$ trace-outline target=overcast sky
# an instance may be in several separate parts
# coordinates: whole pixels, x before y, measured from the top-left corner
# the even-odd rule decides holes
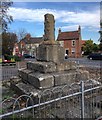
[[[19,31],[20,29],[24,29],[34,37],[41,36],[43,36],[44,32],[44,14],[49,13],[53,14],[55,18],[55,33],[56,39],[58,34],[58,30],[60,27],[62,31],[72,31],[77,30],[79,25],[81,26],[82,30],[82,38],[83,40],[87,40],[91,38],[95,42],[97,43],[99,38],[99,32],[98,34],[99,29],[100,17],[100,3],[98,2],[14,2],[12,7],[10,7],[9,12],[9,14],[13,16],[14,22],[9,26],[10,30],[10,31],[15,32]]]

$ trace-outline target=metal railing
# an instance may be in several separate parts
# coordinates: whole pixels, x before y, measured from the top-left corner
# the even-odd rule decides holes
[[[102,116],[102,84],[97,81],[93,80],[89,80],[84,82],[82,81],[78,83],[74,83],[69,86],[69,85],[58,86],[52,89],[43,90],[42,92],[34,93],[30,92],[32,93],[28,95],[22,95],[17,98],[11,98],[4,100],[1,104],[3,112],[0,116],[0,118],[10,117],[12,118],[19,117],[23,117],[42,118],[92,118],[97,119]],[[7,107],[7,105],[9,101],[11,105]],[[8,110],[6,110],[5,107],[6,105],[6,107]],[[5,109],[5,111],[3,110]],[[9,110],[9,112],[7,111]]]
[[[25,68],[26,66],[26,62],[24,61],[20,62],[16,62],[16,65],[13,65],[9,66],[11,65],[6,66],[2,66],[2,76],[1,77],[3,81],[6,80],[10,80],[11,77],[19,75],[18,74],[18,70],[21,68]]]

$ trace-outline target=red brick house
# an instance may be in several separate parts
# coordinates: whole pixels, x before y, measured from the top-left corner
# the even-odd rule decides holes
[[[74,31],[72,31],[62,32],[60,28],[59,30],[58,37],[57,39],[60,43],[65,49],[65,54],[66,54],[70,57],[76,57],[77,58],[82,56],[82,50],[81,52],[82,43],[81,32],[81,28],[79,25],[78,30]]]

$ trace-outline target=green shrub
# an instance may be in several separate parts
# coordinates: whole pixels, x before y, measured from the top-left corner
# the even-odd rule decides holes
[[[12,62],[17,61],[21,61],[21,57],[20,57],[16,55],[12,56],[14,55],[5,55],[5,59],[7,60],[11,60]]]
[[[16,56],[13,56],[16,62],[17,61],[21,61],[21,57],[14,55]]]

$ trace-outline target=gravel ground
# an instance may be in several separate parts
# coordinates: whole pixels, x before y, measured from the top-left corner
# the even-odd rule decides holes
[[[102,82],[102,68],[96,68],[92,67],[94,68],[86,67],[82,66],[84,67],[81,67],[80,69],[89,71],[89,75],[90,79],[100,80],[98,81]]]

